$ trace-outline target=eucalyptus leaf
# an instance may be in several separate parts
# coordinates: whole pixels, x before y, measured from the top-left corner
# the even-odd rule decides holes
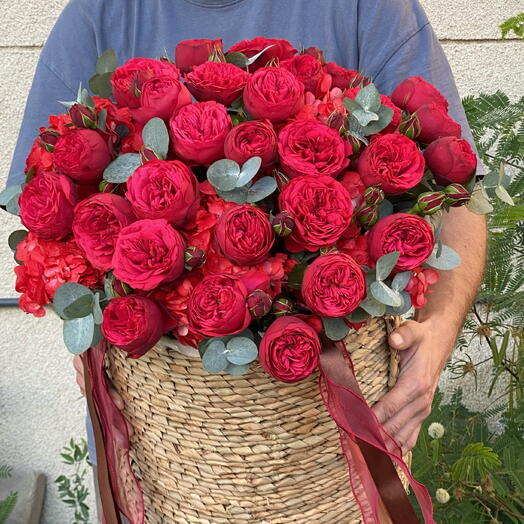
[[[440,256],[437,257],[438,246],[436,245],[434,248],[432,253],[425,263],[426,265],[436,269],[443,270],[450,270],[455,268],[460,265],[460,255],[450,247],[445,245],[442,245]]]
[[[402,300],[399,293],[393,290],[381,281],[374,281],[370,286],[370,291],[373,298],[387,306],[391,306],[398,307],[402,305]]]
[[[225,354],[226,347],[222,341],[218,339],[212,339],[208,345],[202,358],[202,364],[204,369],[210,373],[219,373],[225,370],[228,365],[228,361]]]
[[[331,340],[336,341],[342,340],[348,334],[350,329],[349,327],[343,318],[337,318],[323,317],[322,320],[326,336]]]
[[[103,312],[101,307],[100,302],[101,297],[100,292],[96,292],[94,296],[93,311],[93,315],[95,323],[96,324],[98,325],[102,324],[103,318]]]
[[[505,203],[511,206],[514,206],[515,204],[513,199],[503,185],[499,185],[495,188],[495,192],[499,199]]]
[[[112,183],[125,183],[137,168],[141,166],[141,162],[140,155],[133,153],[126,153],[118,157],[112,162],[109,165],[105,170],[103,174],[103,179]]]
[[[412,274],[411,271],[405,271],[396,274],[392,280],[391,287],[394,291],[399,292],[403,291],[409,283]]]
[[[63,314],[64,318],[69,319],[86,317],[92,313],[94,304],[94,294],[86,294],[81,296],[71,304],[63,308]]]
[[[216,190],[217,195],[224,199],[224,200],[229,202],[233,202],[237,204],[245,204],[247,201],[248,191],[248,187],[240,187],[242,188],[237,188],[232,191],[221,191],[217,189]]]
[[[18,216],[20,215],[20,211],[19,200],[20,195],[15,195],[7,204],[4,209],[9,213],[13,215]]]
[[[376,113],[362,109],[356,109],[351,113],[353,117],[357,119],[357,120],[361,126],[366,127],[370,122],[379,120],[379,116]]]
[[[103,132],[105,132],[107,128],[107,109],[103,109],[98,113],[97,118],[97,128]]]
[[[355,99],[360,105],[364,110],[375,112],[380,108],[381,104],[381,98],[379,92],[373,83],[371,83],[366,86],[360,89],[357,94]]]
[[[90,348],[95,337],[95,323],[92,315],[80,318],[68,319],[64,321],[63,332],[64,341],[66,346],[70,352],[77,355],[81,354]]]
[[[22,185],[13,185],[9,186],[0,192],[0,206],[5,206],[16,196],[20,195],[22,191]]]
[[[87,89],[82,89],[80,95],[78,102],[82,105],[90,108],[94,108],[95,104],[93,99],[89,93]]]
[[[205,338],[198,342],[197,348],[199,352],[199,354],[201,358],[202,359],[207,348],[213,339],[214,338]]]
[[[393,204],[389,200],[386,199],[380,204],[379,209],[379,218],[383,218],[392,214],[394,210]]]
[[[93,294],[90,289],[78,283],[73,282],[69,282],[61,285],[56,291],[53,300],[53,304],[56,312],[61,318],[67,319],[68,317],[64,310],[73,304],[82,297],[87,296],[93,298]]]
[[[104,98],[110,98],[112,94],[112,88],[110,80],[113,73],[111,72],[101,74],[96,74],[90,78],[89,83],[89,87],[91,91],[95,94],[100,96]]]
[[[251,339],[244,337],[233,337],[227,344],[227,348],[226,357],[229,362],[236,365],[244,365],[253,362],[258,356],[258,347]]]
[[[235,376],[240,376],[244,375],[248,373],[250,369],[250,364],[238,365],[234,365],[236,364],[229,363],[224,371],[229,374]]]
[[[232,52],[225,55],[226,62],[230,63],[237,66],[238,67],[243,68],[247,67],[248,63],[248,57],[244,54],[240,52]]]
[[[249,159],[242,165],[241,169],[240,174],[236,183],[236,187],[240,187],[244,186],[251,181],[258,172],[261,166],[262,162],[262,157],[254,156]]]
[[[8,238],[8,244],[11,250],[15,253],[17,248],[18,244],[26,238],[28,234],[28,231],[24,230],[18,230],[11,233]]]
[[[381,106],[377,113],[378,117],[378,120],[372,121],[364,128],[364,132],[366,136],[372,135],[378,133],[384,129],[390,124],[393,117],[393,110],[386,106]]]
[[[164,122],[161,118],[155,117],[148,121],[142,131],[142,136],[145,147],[152,150],[165,159],[167,156],[169,148],[169,134],[166,126]]]
[[[393,251],[382,256],[377,260],[376,265],[376,279],[382,281],[386,279],[394,268],[398,261],[400,256],[400,251]]]
[[[471,194],[471,197],[466,206],[470,211],[476,214],[482,215],[486,214],[491,213],[494,209],[483,187],[482,183],[478,183]]]
[[[102,334],[101,327],[100,325],[95,323],[93,337],[90,347],[93,347],[100,343],[102,339]]]
[[[376,300],[372,297],[368,295],[368,296],[360,302],[360,307],[371,315],[375,317],[379,317],[384,315],[386,310],[386,306],[382,303]]]
[[[347,97],[343,99],[343,103],[344,107],[348,110],[349,114],[356,110],[361,109],[362,109],[359,103],[353,99],[348,97]]]
[[[348,321],[352,322],[353,323],[359,323],[364,321],[368,319],[369,315],[365,310],[360,307],[359,307],[348,316],[346,317]]]
[[[96,63],[96,73],[100,75],[114,72],[118,65],[116,54],[114,50],[110,48],[103,52],[98,59]]]
[[[389,315],[393,315],[398,316],[406,314],[410,310],[412,306],[410,294],[405,291],[400,291],[400,295],[402,303],[399,307],[389,306],[386,307],[386,313]]]
[[[235,161],[228,159],[222,159],[213,163],[207,170],[207,178],[212,185],[218,190],[223,191],[232,191],[237,187],[237,183],[240,173],[240,166]]]
[[[299,290],[301,288],[303,279],[304,278],[304,274],[308,266],[305,262],[300,262],[295,264],[291,270],[288,275],[288,279],[287,283],[288,287],[295,290]]]
[[[254,203],[264,199],[272,194],[277,188],[277,183],[274,177],[266,176],[261,178],[252,186],[248,190],[247,198],[247,202]]]
[[[238,337],[242,337],[250,339],[252,341],[256,340],[255,339],[255,336],[253,332],[248,328],[243,331],[237,334],[236,336]],[[232,338],[231,336],[230,339]]]

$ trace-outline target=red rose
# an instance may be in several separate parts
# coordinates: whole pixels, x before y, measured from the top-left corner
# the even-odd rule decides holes
[[[42,146],[40,137],[37,137],[33,143],[31,150],[26,159],[25,175],[31,173],[36,176],[44,172],[51,172],[53,169],[53,153],[48,152]]]
[[[180,72],[176,66],[168,62],[154,59],[144,58],[132,58],[115,70],[111,77],[111,84],[114,97],[118,105],[125,106],[134,109],[140,106],[140,94],[144,83],[148,80],[156,76],[169,76],[179,80]]]
[[[235,206],[229,209],[219,218],[215,232],[216,241],[223,255],[236,264],[243,265],[255,265],[266,259],[274,243],[274,232],[266,214],[260,209],[248,204]]]
[[[431,293],[429,287],[437,282],[439,278],[439,272],[431,268],[423,269],[419,267],[414,269],[413,273],[405,289],[405,291],[409,293],[412,304],[415,308],[420,308],[425,306],[427,301],[426,295]]]
[[[241,96],[244,88],[250,76],[247,72],[232,64],[221,62],[205,62],[197,66],[186,77],[186,84],[189,90],[198,101],[206,101],[213,100],[228,106]]]
[[[363,234],[355,237],[341,238],[336,247],[342,252],[350,256],[360,265],[370,266],[370,263],[368,249],[368,234]]]
[[[452,136],[460,138],[461,134],[461,126],[451,118],[443,107],[435,104],[421,106],[416,113],[421,131],[415,140],[428,144],[441,137]]]
[[[178,229],[195,218],[199,204],[199,195],[198,182],[192,171],[184,164],[178,160],[166,161],[157,159],[150,161],[139,167],[127,181],[127,188],[126,197],[131,204],[136,215],[140,218],[149,218],[153,219],[164,218]]]
[[[308,54],[304,54],[300,55],[296,55],[291,58],[280,62],[280,66],[288,70],[296,76],[303,84],[306,90],[316,94],[319,83],[323,76],[323,69],[321,64],[318,59]]]
[[[310,177],[296,177],[285,185],[279,196],[279,207],[281,211],[287,211],[295,221],[295,226],[291,234],[285,237],[286,246],[290,252],[298,252],[303,250],[314,251],[333,245],[342,235],[349,225],[352,215],[351,197],[343,186],[333,178],[328,176]]]
[[[266,120],[254,120],[240,123],[232,129],[226,138],[224,149],[225,157],[233,160],[241,165],[250,158],[254,156],[258,156],[262,158],[262,168],[267,167],[275,161],[277,153],[277,136],[270,121]]]
[[[278,147],[281,167],[285,174],[292,178],[302,175],[317,176],[337,176],[343,169],[349,165],[349,156],[352,152],[351,144],[340,137],[337,131],[322,123],[312,120],[299,120],[286,125],[279,134]]]
[[[195,288],[190,298],[188,309],[189,326],[192,331],[207,336],[221,336],[237,334],[246,329],[252,319],[248,309],[246,300],[248,295],[247,289],[240,279],[231,275],[211,275],[204,278]]]
[[[152,348],[159,340],[163,333],[163,323],[162,312],[155,301],[144,296],[134,295],[129,295],[124,297],[112,298],[103,313],[102,332],[109,343],[127,352],[131,358],[139,358]]]
[[[245,87],[243,97],[245,106],[249,114],[256,119],[267,119],[273,122],[282,122],[296,115],[304,104],[304,86],[293,74],[285,69],[277,67],[266,67],[259,70],[251,76]]]
[[[259,37],[248,40],[244,40],[235,44],[229,49],[228,53],[239,52],[250,58],[269,47],[249,68],[252,73],[272,61],[279,62],[293,56],[297,51],[289,41],[283,39]]]
[[[260,363],[265,372],[274,378],[283,382],[292,383],[305,379],[315,371],[318,366],[321,348],[321,344],[315,329],[301,319],[291,316],[284,316],[275,320],[266,331],[260,343],[259,352]]]
[[[98,132],[90,129],[73,129],[61,136],[57,141],[54,152],[54,166],[56,171],[65,174],[69,176],[81,184],[88,184],[99,182],[103,172],[111,161],[111,157],[108,147],[106,143]]]
[[[339,182],[342,184],[349,194],[352,200],[353,208],[357,208],[361,204],[363,200],[363,195],[366,187],[363,183],[361,178],[358,172],[354,171],[347,171],[339,178]]]
[[[434,141],[428,146],[424,152],[424,157],[427,165],[433,174],[437,184],[444,186],[454,183],[464,184],[468,182],[475,173],[477,166],[477,158],[470,145],[466,140],[452,136],[440,138]]]
[[[193,103],[182,108],[174,114],[170,121],[171,135],[175,152],[182,160],[199,165],[207,166],[224,157],[224,143],[227,135],[233,126],[226,107],[213,101]]]
[[[422,105],[431,104],[437,104],[442,107],[444,111],[448,111],[448,101],[436,87],[429,83],[419,76],[414,76],[406,79],[399,84],[394,90],[391,96],[393,103],[399,107],[410,113],[417,111]]]
[[[84,252],[87,258],[94,267],[106,271],[112,269],[112,261],[116,239],[121,229],[136,220],[130,204],[123,197],[109,193],[98,193],[80,202],[74,210],[73,232],[77,243]]]
[[[161,284],[173,281],[181,275],[184,269],[184,251],[185,247],[183,237],[164,219],[143,219],[123,228],[117,238],[113,260],[114,274],[116,278],[128,284],[133,288],[146,291],[154,289]]]
[[[301,289],[303,298],[309,309],[314,313],[322,317],[345,317],[357,308],[366,293],[366,285],[365,274],[359,265],[348,255],[337,253],[330,253],[318,257],[308,267],[305,271]]]
[[[66,176],[43,172],[34,178],[25,186],[19,198],[20,214],[21,220],[28,230],[33,232],[40,237],[47,240],[59,240],[70,234],[73,220],[73,209],[77,202],[77,189],[74,183]]]
[[[400,256],[395,268],[398,271],[410,270],[423,264],[430,256],[434,247],[434,236],[432,227],[422,218],[416,215],[404,213],[395,213],[380,219],[369,232],[368,241],[370,257],[374,263],[383,255],[395,251],[400,251]]]
[[[417,185],[423,177],[425,165],[424,157],[414,141],[399,133],[377,135],[371,140],[369,145],[363,151],[358,161],[358,170],[363,181],[366,186],[378,185],[388,194],[394,195],[403,193]]]
[[[195,67],[207,61],[212,53],[216,50],[223,51],[223,44],[221,38],[213,40],[209,39],[195,39],[182,41],[177,44],[175,50],[175,63],[182,73],[188,73]]]
[[[357,70],[350,70],[340,66],[334,62],[329,62],[325,64],[324,68],[327,73],[331,75],[332,79],[332,87],[342,89],[356,87],[360,85],[364,86],[370,83],[368,78],[362,76]]]

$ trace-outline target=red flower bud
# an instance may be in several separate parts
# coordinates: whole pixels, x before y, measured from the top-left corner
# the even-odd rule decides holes
[[[45,131],[41,132],[39,137],[40,139],[40,144],[47,152],[51,153],[55,150],[55,145],[61,135],[57,131],[50,129],[46,129]]]
[[[418,116],[416,113],[406,116],[402,121],[399,127],[399,132],[403,134],[409,138],[413,140],[417,138],[420,134],[421,128]]]
[[[76,104],[71,107],[69,112],[72,122],[76,127],[81,128],[87,128],[96,129],[97,125],[97,117],[95,112],[90,108],[86,106],[80,104]]]
[[[423,215],[431,215],[439,211],[446,200],[446,195],[442,192],[426,192],[419,195],[417,202],[413,209],[416,213]]]
[[[270,312],[272,307],[272,302],[271,298],[267,293],[259,289],[255,289],[247,298],[247,303],[250,313],[253,318],[260,318],[264,316]]]
[[[189,271],[203,266],[206,260],[206,254],[204,250],[200,248],[193,246],[189,246],[184,253],[185,264],[185,268]]]
[[[140,155],[141,163],[144,164],[150,161],[155,160],[162,160],[162,157],[160,156],[154,151],[152,149],[142,148],[140,152]]]
[[[271,223],[276,234],[282,237],[289,235],[293,230],[295,226],[295,222],[291,215],[286,211],[284,211],[279,213],[271,219]]]
[[[459,207],[465,204],[470,200],[471,196],[464,186],[457,183],[453,183],[444,188],[444,192],[446,196],[445,202],[452,207]]]
[[[338,131],[341,129],[345,128],[346,126],[347,117],[338,112],[334,112],[329,118],[327,123],[329,127],[330,127]],[[353,152],[355,152],[355,148],[353,146]]]
[[[368,204],[364,204],[357,212],[356,216],[358,221],[362,226],[366,227],[370,227],[374,225],[378,221],[379,215],[378,211],[378,207],[373,205]]]
[[[272,309],[273,313],[277,318],[282,316],[291,314],[294,308],[294,303],[290,300],[286,298],[280,298],[274,302]]]
[[[385,196],[384,192],[380,187],[376,186],[372,186],[365,189],[364,194],[364,198],[367,204],[374,206],[380,205],[384,200]]]

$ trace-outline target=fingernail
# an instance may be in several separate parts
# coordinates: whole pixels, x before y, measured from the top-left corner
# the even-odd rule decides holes
[[[390,342],[395,346],[400,346],[402,345],[404,341],[401,335],[397,333],[393,333],[390,337]]]

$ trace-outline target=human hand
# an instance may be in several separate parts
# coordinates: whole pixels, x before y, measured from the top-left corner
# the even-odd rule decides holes
[[[454,346],[455,341],[454,334],[437,328],[429,319],[421,322],[411,320],[405,322],[389,336],[389,346],[400,351],[400,371],[397,384],[373,406],[373,411],[386,430],[401,447],[403,456],[415,446],[422,423],[431,411],[432,400],[443,368]]]

